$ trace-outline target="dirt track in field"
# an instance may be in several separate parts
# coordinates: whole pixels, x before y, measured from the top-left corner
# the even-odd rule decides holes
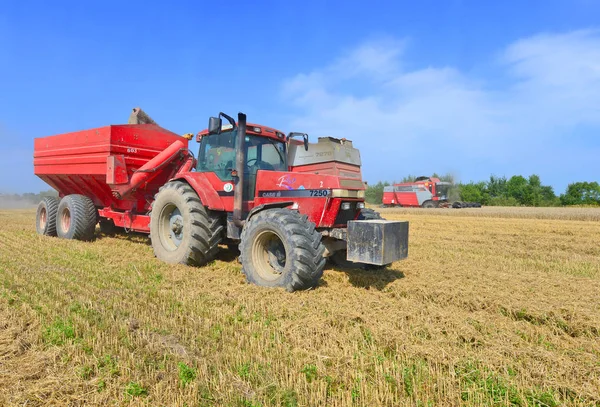
[[[600,406],[600,215],[586,208],[549,212],[545,209],[518,208],[483,210],[382,210],[388,219],[407,219],[411,222],[409,259],[378,272],[327,270],[318,289],[294,294],[247,285],[233,256],[224,249],[218,260],[203,269],[163,264],[154,258],[144,236],[101,237],[91,244],[36,236],[33,211],[0,211],[0,405],[207,405],[246,406],[295,405],[434,406],[441,405]]]

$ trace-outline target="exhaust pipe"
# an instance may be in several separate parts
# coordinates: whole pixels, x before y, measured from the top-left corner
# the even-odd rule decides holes
[[[238,131],[236,143],[236,166],[237,178],[234,191],[233,223],[240,228],[244,226],[245,222],[242,218],[243,192],[244,190],[244,174],[246,157],[245,154],[246,119],[246,114],[240,112],[238,115]]]

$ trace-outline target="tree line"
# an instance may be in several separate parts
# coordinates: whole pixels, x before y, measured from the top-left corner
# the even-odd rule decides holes
[[[454,184],[449,193],[449,201],[477,202],[483,205],[496,206],[533,206],[540,207],[578,205],[600,205],[600,184],[596,182],[575,182],[568,185],[564,193],[557,196],[552,186],[543,185],[539,176],[535,174],[525,177],[521,175],[515,175],[509,178],[491,175],[488,181],[457,183],[452,175],[440,175],[435,174],[431,176]],[[382,181],[368,187],[366,193],[366,202],[373,204],[381,204],[382,200],[384,187],[395,183],[414,182],[416,177],[410,175],[398,181],[391,183]]]
[[[520,175],[515,175],[509,178],[492,176],[486,181],[463,183],[457,183],[451,174],[439,175],[435,174],[431,176],[454,184],[449,193],[449,201],[477,202],[483,205],[496,206],[558,206],[581,205],[600,205],[600,184],[596,182],[575,182],[568,185],[564,193],[556,195],[552,186],[543,185],[539,176],[534,174],[526,178]],[[9,202],[26,205],[37,205],[45,196],[58,196],[57,190],[52,189],[37,193],[11,194],[0,194],[0,202]],[[383,188],[396,183],[414,182],[417,176],[408,175],[399,181],[389,182],[380,182],[368,186],[366,192],[366,202],[373,204],[382,204]]]
[[[37,205],[44,197],[49,196],[58,196],[58,192],[53,189],[48,190],[37,193],[33,193],[13,194],[0,193],[0,204],[5,203],[10,203],[16,206],[22,206]]]

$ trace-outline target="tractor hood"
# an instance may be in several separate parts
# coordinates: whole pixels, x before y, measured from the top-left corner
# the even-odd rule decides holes
[[[309,173],[321,175],[331,175],[339,178],[339,186],[343,188],[356,189],[364,189],[365,186],[362,180],[360,151],[354,148],[350,140],[342,139],[338,139],[331,137],[320,137],[317,143],[309,143],[307,151],[301,143],[290,143],[288,153],[288,164],[292,172]]]

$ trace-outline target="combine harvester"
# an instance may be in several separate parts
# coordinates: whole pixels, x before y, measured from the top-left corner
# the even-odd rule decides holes
[[[439,178],[431,177],[417,177],[414,182],[398,183],[391,186],[384,187],[382,206],[385,207],[396,207],[394,206],[407,207],[436,208],[480,208],[482,204],[471,202],[463,202],[459,201],[449,202],[449,191],[453,184],[449,182],[443,182]]]
[[[380,267],[408,256],[408,221],[383,221],[377,212],[364,208],[365,189],[360,168],[360,154],[347,139],[321,138],[311,145],[306,134],[296,133],[285,134],[270,127],[246,123],[246,114],[240,113],[237,121],[223,113],[209,119],[209,128],[196,135],[199,149],[197,160],[187,146],[193,134],[180,136],[160,127],[140,109],[135,108],[128,125],[115,125],[36,139],[34,145],[34,173],[59,192],[60,199],[44,198],[37,210],[36,226],[39,234],[68,239],[93,240],[97,223],[103,232],[109,232],[116,227],[149,234],[156,257],[166,262],[202,266],[215,258],[220,244],[239,247],[242,270],[249,282],[262,286],[282,287],[290,291],[315,287],[322,275],[327,256],[340,265]],[[230,124],[224,126],[221,118],[225,118]]]

